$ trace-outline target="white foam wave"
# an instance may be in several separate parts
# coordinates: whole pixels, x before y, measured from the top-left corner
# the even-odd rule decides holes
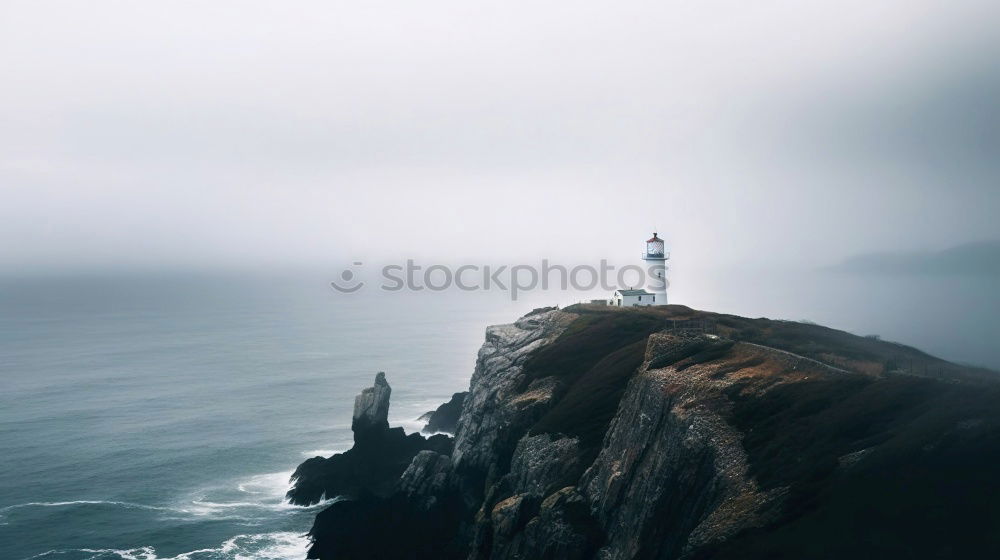
[[[191,551],[168,557],[159,557],[153,547],[148,546],[131,549],[71,549],[51,550],[25,560],[53,558],[68,554],[90,554],[85,560],[300,560],[305,557],[309,542],[306,536],[291,532],[273,532],[271,533],[238,535],[227,540],[217,547]]]
[[[226,513],[240,509],[255,509],[276,512],[284,512],[310,510],[328,505],[335,500],[326,500],[310,506],[300,506],[290,503],[286,498],[286,493],[290,488],[293,471],[262,474],[239,480],[236,485],[240,498],[231,501],[223,499],[207,499],[204,492],[184,504],[184,511],[197,516],[207,516],[232,515]]]
[[[305,451],[300,454],[306,458],[311,458],[319,456],[322,457],[329,457],[335,454],[343,453],[346,450],[342,449],[314,449],[316,450]]]
[[[237,489],[241,492],[257,495],[262,495],[283,498],[290,487],[290,481],[293,471],[284,471],[282,472],[270,473],[252,476],[237,483]]]
[[[33,502],[13,505],[0,508],[0,518],[5,518],[7,513],[20,509],[89,506],[107,506],[169,513],[175,515],[163,517],[162,520],[183,520],[192,517],[211,517],[215,520],[229,520],[249,522],[260,521],[257,517],[229,513],[232,509],[243,508],[261,509],[275,512],[284,511],[310,510],[323,505],[328,505],[332,501],[327,501],[309,506],[298,506],[285,501],[282,493],[281,499],[270,502],[237,501],[233,502],[217,502],[201,500],[195,500],[173,507],[154,506],[129,502],[86,500],[55,502]],[[5,521],[2,525],[8,525]]]
[[[187,509],[187,512],[199,517],[205,517],[210,516],[214,518],[221,519],[220,514],[232,509],[241,508],[250,508],[277,511],[290,510],[296,507],[286,502],[269,503],[253,502],[215,502],[199,500],[194,500]],[[226,516],[226,518],[235,519],[243,519],[248,520],[252,518],[234,516]]]
[[[22,503],[0,508],[0,520],[16,510],[39,507],[115,507],[162,512],[173,514],[165,519],[181,519],[193,517],[211,517],[217,520],[228,519],[247,522],[260,521],[260,511],[277,512],[288,512],[308,510],[330,504],[332,499],[310,506],[296,506],[287,501],[286,494],[291,485],[290,480],[293,471],[283,471],[246,477],[222,486],[204,489],[167,507],[120,501],[100,500],[84,500]]]
[[[99,505],[121,507],[131,509],[139,509],[157,511],[179,511],[173,508],[148,505],[128,502],[116,501],[86,500],[77,500],[75,501],[45,502],[31,502],[7,506],[0,509],[0,514],[19,509],[39,507],[59,507],[88,506]]]
[[[454,437],[455,434],[453,432],[443,431],[433,431],[435,432],[423,433],[421,434],[425,436],[425,437],[429,437],[435,435],[445,435],[450,437]]]
[[[300,534],[288,532],[281,532],[258,535],[241,535],[227,541],[222,545],[226,552],[232,552],[251,546],[257,549],[250,558],[257,560],[299,560],[304,557],[309,545],[308,537]],[[240,556],[236,554],[235,558],[242,560]]]
[[[140,548],[126,550],[104,549],[71,549],[51,550],[30,557],[24,560],[32,560],[71,554],[77,555],[82,554],[91,554],[85,560],[94,560],[110,558],[112,555],[117,558],[124,560],[156,560],[155,550],[151,547],[142,547]]]
[[[390,425],[402,427],[407,434],[416,433],[420,433],[422,429],[426,424],[426,423],[413,418],[406,419],[399,419],[390,423]]]
[[[226,515],[231,517],[231,511],[238,508],[250,508],[275,511],[293,507],[285,501],[285,494],[290,487],[290,479],[292,470],[251,476],[220,486],[205,488],[183,501],[181,507],[191,514],[200,517]]]
[[[308,511],[325,507],[334,503],[338,499],[328,499],[308,506],[299,506],[285,501],[277,503],[243,502],[218,502],[196,501],[185,512],[200,517],[211,517],[217,520],[228,519],[248,521],[253,521],[257,518],[234,515],[226,515],[225,512],[240,508],[263,510],[274,512],[285,512]]]

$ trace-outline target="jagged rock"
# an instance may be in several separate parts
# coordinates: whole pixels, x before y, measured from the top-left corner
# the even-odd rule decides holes
[[[585,524],[590,535],[577,535],[562,542],[577,542],[568,548],[536,547],[550,540],[565,539],[577,529],[558,524],[553,508],[553,502],[545,497],[562,488],[574,485],[579,478],[584,467],[580,462],[578,439],[545,434],[525,436],[518,443],[511,459],[509,472],[485,495],[483,509],[492,507],[489,515],[477,515],[476,539],[475,546],[482,558],[488,546],[490,558],[512,558],[533,557],[541,551],[553,558],[573,557],[575,548],[584,549],[600,535],[600,530],[591,531],[595,526],[591,520]],[[588,505],[574,492],[575,499],[580,503],[578,519],[589,518]],[[546,510],[543,498],[550,502]],[[543,511],[539,512],[540,503]]]
[[[557,560],[580,560],[592,557],[603,538],[603,533],[590,514],[589,505],[574,487],[566,487],[552,494],[543,501],[538,515],[527,524],[524,531],[524,546],[525,556]]]
[[[302,462],[292,475],[293,485],[286,497],[294,504],[307,505],[319,502],[326,497],[368,495],[388,496],[394,491],[397,481],[419,451],[428,450],[447,455],[451,452],[451,439],[443,434],[425,438],[418,434],[406,434],[402,428],[389,428],[387,418],[391,390],[383,372],[378,372],[374,386],[365,389],[356,397],[352,425],[354,432],[355,445],[348,451],[328,458],[316,457]]]
[[[436,435],[426,439],[418,434],[405,434],[402,428],[392,428],[377,436],[365,440],[365,445],[358,445],[343,453],[327,458],[317,457],[306,460],[295,471],[292,477],[293,485],[286,496],[293,504],[306,505],[316,503],[325,498],[371,494],[386,496],[393,492],[397,481],[419,451],[428,450],[443,454],[450,453],[451,439],[444,435]]]
[[[710,444],[711,427],[703,426],[700,418],[676,416],[673,412],[677,398],[667,390],[667,381],[660,375],[647,373],[633,380],[622,400],[620,413],[613,422],[604,449],[581,481],[581,487],[591,503],[595,515],[607,532],[607,543],[602,551],[602,559],[634,558],[642,553],[651,557],[676,557],[682,549],[688,535],[711,509],[721,501],[726,485],[715,466],[716,452]],[[663,524],[661,518],[674,519],[673,523]]]
[[[449,498],[437,502],[429,509],[421,508],[401,492],[387,497],[368,495],[336,502],[318,514],[309,533],[312,544],[309,549],[307,559],[368,559],[391,560],[435,559],[459,559],[466,547],[457,536],[461,512],[457,499]]]
[[[583,470],[579,464],[579,447],[577,438],[560,438],[547,434],[523,437],[519,442],[512,457],[508,478],[510,486],[514,492],[530,494],[543,497],[556,489],[571,485],[578,479]]]
[[[469,392],[460,392],[454,394],[448,402],[442,404],[434,411],[428,413],[420,418],[425,419],[426,424],[421,431],[426,434],[432,434],[442,432],[452,434],[455,432],[458,420],[461,414],[463,402]]]
[[[525,377],[522,373],[524,362],[533,351],[555,340],[577,316],[554,309],[544,309],[525,316],[512,324],[489,327],[486,332],[486,341],[480,350],[470,386],[456,430],[455,449],[452,456],[453,467],[458,472],[470,505],[478,503],[486,490],[504,473],[497,470],[498,465],[505,464],[517,442],[544,411],[552,396],[552,386],[543,384],[532,385],[523,395],[520,389]]]
[[[538,500],[529,494],[520,494],[506,499],[493,506],[491,513],[491,518],[494,534],[494,542],[499,542],[502,538],[511,536],[522,528],[537,510]]]
[[[363,390],[355,399],[352,421],[352,429],[356,443],[360,439],[364,439],[370,435],[376,435],[388,429],[388,413],[390,401],[391,389],[385,378],[385,372],[378,372],[373,386]]]
[[[512,560],[528,558],[559,560],[581,560],[592,557],[601,541],[601,531],[590,514],[588,502],[576,491],[575,487],[570,486],[556,491],[543,500],[532,494],[519,494],[499,503],[493,508],[491,518],[494,530],[489,558],[496,560]]]
[[[783,492],[762,493],[748,473],[749,464],[740,433],[725,420],[730,408],[721,391],[731,383],[714,375],[724,364],[698,367],[707,352],[713,361],[732,349],[731,341],[653,334],[648,345],[649,365],[671,366],[659,369],[646,369],[630,382],[607,434],[603,449],[579,483],[607,537],[599,557],[603,559],[632,558],[638,556],[676,558],[684,552],[764,521],[763,510]],[[735,362],[747,362],[747,356],[732,356]]]
[[[395,491],[385,495],[363,493],[349,499],[336,502],[318,515],[309,534],[313,542],[308,558],[324,558],[406,560],[417,558],[459,558],[467,547],[458,537],[464,510],[459,496],[449,484],[451,461],[447,454],[431,450],[422,450],[415,455],[409,465],[396,482]]]
[[[447,489],[451,470],[451,462],[450,457],[430,450],[423,450],[418,453],[401,476],[396,486],[397,491],[416,500],[420,507],[427,509],[437,503],[438,495]]]

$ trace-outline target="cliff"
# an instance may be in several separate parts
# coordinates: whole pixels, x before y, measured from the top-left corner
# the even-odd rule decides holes
[[[576,306],[566,309],[539,309],[509,325],[489,327],[452,438],[440,434],[427,439],[383,426],[389,393],[384,377],[356,400],[355,427],[378,425],[346,454],[309,460],[300,467],[291,497],[299,503],[314,501],[321,486],[326,496],[347,495],[318,515],[311,531],[310,558],[381,558],[614,559],[988,557],[1000,553],[1000,505],[993,498],[1000,486],[992,472],[1000,454],[1000,389],[991,372],[949,364],[908,347],[813,325],[706,313],[679,306],[639,309]]]

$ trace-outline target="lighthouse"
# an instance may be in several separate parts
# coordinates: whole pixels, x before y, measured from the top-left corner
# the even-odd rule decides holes
[[[665,243],[654,231],[653,236],[645,242],[645,251],[641,258],[648,263],[648,289],[654,295],[652,305],[664,305],[668,303],[667,295],[666,262],[669,258],[669,253],[665,252]]]

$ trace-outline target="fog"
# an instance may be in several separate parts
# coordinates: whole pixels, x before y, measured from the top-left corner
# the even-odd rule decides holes
[[[815,320],[921,343],[950,357],[1000,365],[985,336],[997,337],[998,299],[981,275],[971,284],[934,277],[934,288],[921,288],[920,264],[893,278],[810,281],[801,275],[874,254],[922,255],[1000,238],[1000,64],[996,1],[774,2],[291,2],[59,2],[37,0],[0,5],[0,275],[59,274],[115,270],[324,267],[333,272],[350,262],[478,263],[635,261],[642,241],[654,230],[668,241],[674,300],[725,311]],[[918,310],[932,297],[948,321],[930,329]],[[936,332],[956,335],[934,348]],[[990,263],[967,270],[997,270]]]
[[[264,265],[413,257],[429,259],[628,256],[655,227],[691,267],[768,262],[821,265],[869,251],[935,249],[999,236],[1000,180],[1000,69],[993,25],[1000,13],[997,2],[907,2],[843,2],[825,7],[800,2],[617,3],[319,2],[5,2],[0,9],[0,237],[0,265],[5,270],[236,264]]]

